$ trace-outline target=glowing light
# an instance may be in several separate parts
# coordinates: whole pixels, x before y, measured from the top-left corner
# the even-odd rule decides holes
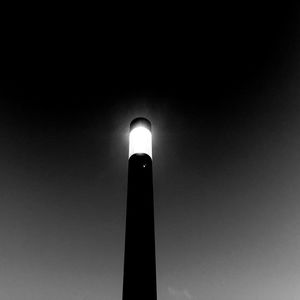
[[[152,159],[152,136],[151,132],[148,128],[141,126],[139,126],[134,128],[130,131],[129,140],[129,157],[134,154],[138,153],[141,154],[146,154],[150,156]]]

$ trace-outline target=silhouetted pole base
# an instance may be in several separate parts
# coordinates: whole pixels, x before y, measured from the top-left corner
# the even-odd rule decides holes
[[[153,192],[152,169],[152,159],[146,154],[134,154],[129,158],[128,179],[127,205],[126,222],[125,247],[124,269],[123,288],[123,300],[157,300],[156,273],[155,248],[154,213]]]

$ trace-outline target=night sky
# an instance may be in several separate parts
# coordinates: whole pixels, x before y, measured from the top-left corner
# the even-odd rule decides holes
[[[38,67],[46,70],[35,79],[1,80],[0,88],[0,300],[121,300],[125,233],[129,123],[136,117],[145,117],[152,121],[158,300],[295,300],[300,298],[300,82],[299,8],[287,8],[274,4],[272,8],[255,6],[231,7],[227,4],[216,11],[204,9],[185,16],[170,13],[170,18],[148,19],[146,28],[132,24],[128,30],[121,26],[111,29],[105,38],[99,33],[98,46],[86,42],[84,51],[58,53],[43,57],[48,62]],[[67,74],[62,66],[66,56],[72,68]],[[90,66],[86,71],[78,71],[85,61]],[[72,73],[75,68],[80,75]]]

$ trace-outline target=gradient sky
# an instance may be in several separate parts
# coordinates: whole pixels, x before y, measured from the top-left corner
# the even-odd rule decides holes
[[[295,300],[300,298],[300,73],[298,11],[282,11],[278,6],[275,12],[253,10],[244,16],[241,12],[236,16],[233,12],[219,20],[202,31],[195,28],[191,34],[171,33],[167,35],[170,41],[151,45],[150,53],[157,45],[161,45],[150,62],[135,62],[135,71],[155,63],[151,69],[133,77],[69,81],[49,79],[9,81],[1,81],[0,134],[0,300],[121,300],[124,250],[129,122],[135,117],[142,116],[149,118],[153,126],[153,154],[158,294],[158,300]],[[174,45],[181,41],[184,46],[172,52]]]

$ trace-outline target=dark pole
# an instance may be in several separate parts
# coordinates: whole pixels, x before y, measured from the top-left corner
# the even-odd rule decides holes
[[[132,121],[130,125],[130,138],[129,153],[128,176],[127,204],[126,221],[125,247],[124,266],[123,289],[123,300],[133,300],[137,299],[150,300],[157,300],[156,281],[155,237],[154,222],[153,182],[152,177],[152,149],[151,124],[147,119],[141,118],[137,118]]]

